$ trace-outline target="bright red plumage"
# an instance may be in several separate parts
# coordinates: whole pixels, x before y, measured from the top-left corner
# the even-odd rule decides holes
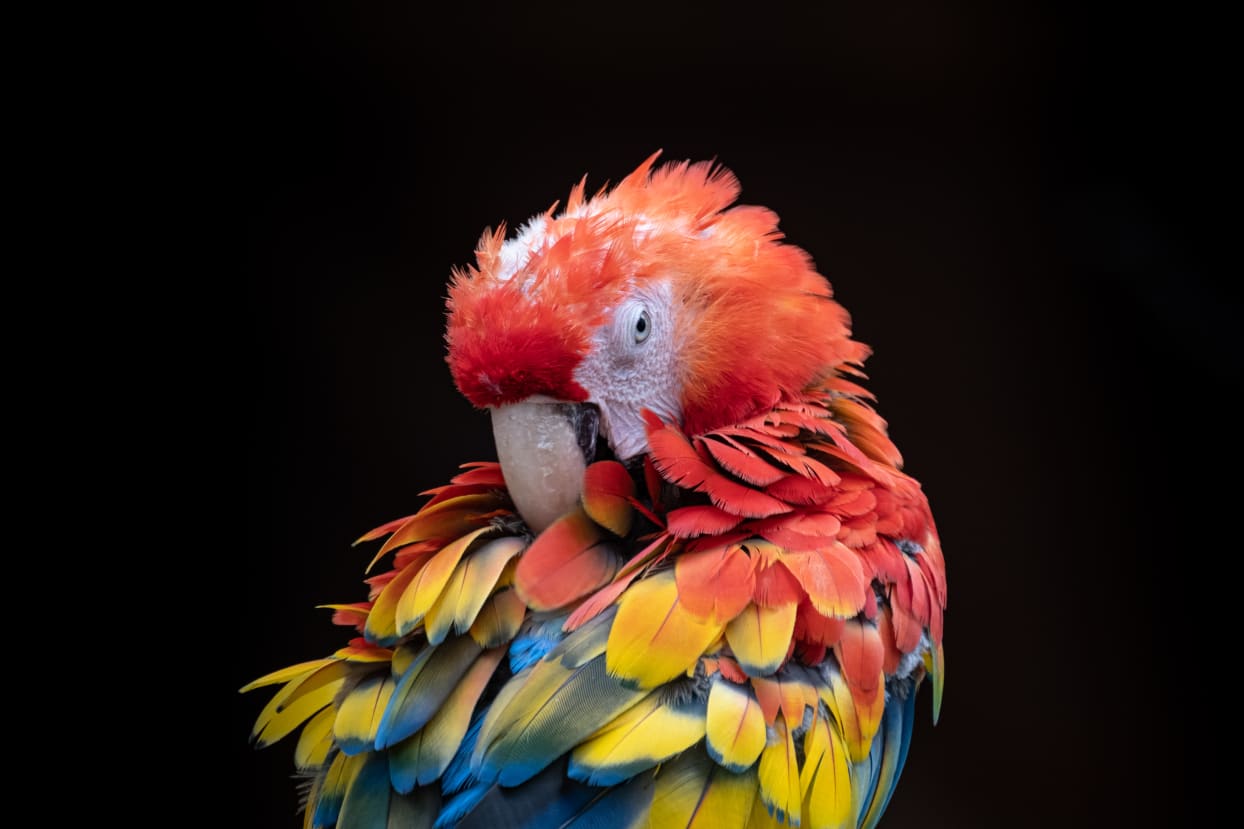
[[[555,216],[552,210],[534,220],[543,231],[516,250],[508,249],[502,232],[483,234],[473,267],[456,273],[449,295],[449,363],[458,388],[478,406],[499,405],[535,392],[566,400],[584,400],[571,375],[588,347],[588,332],[601,323],[610,300],[633,283],[656,278],[671,279],[678,305],[686,309],[688,335],[681,353],[684,430],[691,435],[741,421],[803,391],[810,384],[833,377],[836,367],[864,361],[868,348],[850,339],[849,318],[804,250],[783,243],[774,212],[755,206],[728,207],[739,194],[738,182],[731,173],[708,163],[680,163],[653,170],[654,155],[611,190],[585,200],[583,182],[573,190],[564,211]]]

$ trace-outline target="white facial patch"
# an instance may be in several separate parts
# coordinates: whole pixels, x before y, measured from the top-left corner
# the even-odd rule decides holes
[[[676,422],[681,419],[681,389],[678,381],[677,358],[679,342],[675,332],[671,288],[666,281],[647,280],[642,284],[636,285],[609,315],[610,319],[592,334],[592,348],[575,371],[575,380],[590,393],[589,401],[600,406],[602,431],[618,459],[625,460],[647,450],[647,441],[641,413],[646,407],[665,420]]]

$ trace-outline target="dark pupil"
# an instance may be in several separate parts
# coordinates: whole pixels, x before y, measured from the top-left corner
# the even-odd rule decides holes
[[[645,317],[641,316],[637,322],[637,332],[641,334],[645,332],[647,327],[647,322]]]

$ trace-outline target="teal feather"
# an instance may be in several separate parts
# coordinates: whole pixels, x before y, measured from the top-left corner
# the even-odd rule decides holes
[[[443,823],[461,829],[625,829],[646,825],[654,785],[652,775],[639,776],[623,785],[607,788],[589,786],[566,779],[566,764],[564,758],[519,786],[510,788],[494,785],[472,807],[460,823]]]
[[[387,757],[381,753],[370,753],[366,757],[361,768],[347,789],[341,808],[337,825],[338,829],[377,829],[388,826],[390,791]]]
[[[655,782],[654,774],[640,774],[624,783],[608,789],[598,790],[599,794],[564,825],[576,829],[636,829],[647,826]]]
[[[545,660],[559,660],[566,668],[577,668],[604,652],[613,621],[617,612],[616,604],[567,636],[549,651]]]
[[[603,652],[580,666],[567,670],[555,661],[538,662],[529,673],[516,677],[510,682],[524,682],[523,686],[510,696],[504,709],[498,712],[496,704],[486,717],[476,747],[473,764],[481,780],[499,782],[506,787],[516,785],[530,778],[590,735],[603,723],[608,722],[644,697],[647,693],[626,688],[606,672]]]
[[[429,650],[435,650],[426,659],[418,658],[405,673],[394,690],[377,730],[376,747],[382,749],[394,745],[422,728],[437,711],[466,671],[483,650],[470,636],[459,636],[439,646],[429,646]]]
[[[387,829],[432,829],[435,819],[441,808],[441,796],[436,787],[419,787],[406,796],[395,792],[391,794]]]
[[[433,788],[419,788],[408,796],[394,791],[389,784],[388,758],[384,753],[370,753],[365,759],[363,765],[348,788],[337,821],[337,829],[430,829],[440,808],[440,794]]]

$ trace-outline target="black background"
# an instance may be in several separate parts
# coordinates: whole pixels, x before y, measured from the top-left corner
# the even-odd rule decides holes
[[[949,571],[946,698],[939,727],[931,727],[926,689],[910,757],[884,826],[1164,825],[1184,820],[1217,665],[1193,645],[1207,626],[1214,569],[1201,564],[1223,438],[1214,399],[1239,377],[1234,288],[1223,288],[1216,241],[1231,236],[1227,214],[1214,207],[1223,172],[1221,23],[1103,7],[1092,14],[1029,4],[934,10],[917,3],[790,13],[771,3],[728,13],[711,2],[619,7],[459,4],[434,9],[259,7],[240,20],[217,58],[228,97],[225,235],[241,243],[219,279],[237,281],[227,316],[218,321],[221,461],[245,480],[245,501],[232,491],[212,522],[230,542],[211,558],[237,629],[218,628],[218,649],[238,655],[227,674],[211,677],[230,716],[218,733],[238,795],[235,826],[296,826],[290,741],[257,753],[246,744],[250,724],[267,697],[234,693],[259,673],[335,650],[345,635],[314,604],[363,599],[362,570],[373,549],[348,546],[361,532],[418,508],[420,491],[446,481],[460,462],[493,458],[488,421],[456,395],[443,358],[443,302],[450,266],[466,263],[484,227],[517,223],[546,208],[586,172],[590,189],[618,179],[658,148],[667,160],[716,158],[741,178],[744,201],[776,209],[789,240],[811,252],[875,354],[866,367],[909,471],[923,482],[940,525]]]

